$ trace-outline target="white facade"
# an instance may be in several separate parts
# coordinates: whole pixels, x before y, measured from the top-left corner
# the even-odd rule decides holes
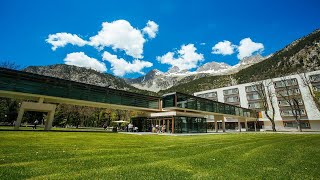
[[[297,74],[293,75],[265,80],[261,81],[266,85],[267,83],[272,93],[276,94],[276,89],[273,82],[280,81],[284,79],[290,79],[294,78],[297,79],[298,87],[299,87],[301,96],[303,101],[306,117],[305,122],[309,127],[305,129],[312,130],[320,130],[320,113],[315,104],[308,88],[304,83],[302,78],[304,74]],[[205,93],[216,92],[217,94],[217,98],[219,102],[224,102],[224,97],[223,90],[227,90],[237,88],[239,92],[240,103],[241,107],[250,108],[246,90],[246,86],[251,86],[255,84],[255,82],[250,82],[252,83],[241,84],[233,86],[226,87],[204,91],[194,93],[195,97]],[[288,117],[284,118],[281,115],[280,108],[278,103],[279,97],[273,95],[272,100],[275,108],[275,112],[276,130],[289,130],[296,129],[289,126],[288,124],[294,121],[294,117]],[[264,129],[271,129],[271,123],[267,118],[263,110],[262,117],[258,120],[264,122]],[[307,72],[306,75],[308,78],[312,75],[320,75],[320,71]],[[270,108],[270,99],[267,97],[269,106]],[[266,86],[264,91],[268,91]],[[273,113],[267,112],[271,115]],[[250,96],[251,98],[255,96]]]

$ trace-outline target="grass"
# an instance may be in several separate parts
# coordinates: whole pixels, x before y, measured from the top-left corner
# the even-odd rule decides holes
[[[234,179],[238,178],[245,179],[320,179],[320,134],[285,134],[257,133],[186,136],[164,136],[148,135],[144,136],[112,133],[84,132],[54,132],[32,131],[0,131],[0,179],[218,179]]]

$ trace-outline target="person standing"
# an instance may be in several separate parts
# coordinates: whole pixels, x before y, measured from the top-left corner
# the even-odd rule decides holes
[[[133,124],[131,122],[128,126],[129,132],[133,132]]]
[[[165,127],[165,123],[162,127],[162,133],[165,133],[166,128]]]
[[[104,122],[103,127],[105,131],[107,127],[108,127],[106,122],[105,124]]]
[[[37,124],[40,122],[36,119],[34,122],[34,126],[33,129],[36,129],[37,128]]]

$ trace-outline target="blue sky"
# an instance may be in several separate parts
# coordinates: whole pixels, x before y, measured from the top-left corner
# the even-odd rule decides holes
[[[223,62],[233,65],[237,64],[241,58],[251,54],[260,53],[265,56],[275,52],[288,44],[320,27],[320,1],[313,0],[297,1],[250,1],[246,0],[238,1],[216,1],[212,0],[182,1],[171,1],[167,0],[157,1],[146,0],[128,1],[115,0],[67,1],[57,0],[37,1],[31,0],[27,1],[1,0],[0,5],[0,33],[1,37],[0,46],[0,61],[6,60],[13,61],[23,66],[34,65],[44,65],[68,63],[83,66],[91,66],[100,71],[128,78],[137,77],[155,68],[165,72],[172,66],[177,65],[182,69],[195,70],[198,66],[211,61]],[[53,35],[51,41],[48,35]],[[53,44],[57,46],[54,51]],[[149,26],[149,31],[144,29]]]

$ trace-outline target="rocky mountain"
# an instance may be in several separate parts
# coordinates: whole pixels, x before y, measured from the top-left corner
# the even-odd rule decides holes
[[[24,71],[37,74],[54,77],[73,81],[89,84],[117,89],[123,90],[140,93],[146,94],[155,95],[155,93],[138,89],[128,84],[121,78],[113,76],[113,75],[101,73],[91,69],[69,65],[61,64],[56,64],[58,65],[40,66],[30,66],[22,70]]]
[[[228,86],[238,84],[246,83],[261,80],[278,77],[309,71],[320,70],[320,30],[318,29],[310,34],[295,41],[285,47],[281,50],[267,57],[262,59],[258,57],[256,58],[244,58],[237,66],[242,66],[243,68],[227,75],[209,76],[200,78],[173,86],[168,89],[160,91],[159,94],[177,91],[191,94],[195,92]]]
[[[221,72],[226,70],[230,68],[231,66],[227,64],[222,62],[223,63],[216,62],[212,61],[214,62],[210,62],[203,65],[199,67],[196,71],[197,72],[202,72],[215,71],[219,71]]]
[[[127,79],[126,81],[131,85],[137,88],[156,92],[170,88],[170,87],[178,85],[182,83],[186,83],[193,80],[204,77],[212,76],[225,75],[233,74],[241,70],[259,62],[263,61],[265,58],[258,54],[250,57],[243,58],[237,65],[232,66],[222,62],[217,62],[213,61],[205,64],[201,66],[195,71],[191,72],[186,70],[180,70],[178,66],[174,66],[164,73],[156,69],[151,70],[150,72],[143,76],[135,79]]]
[[[167,75],[167,73],[164,73],[156,69],[153,69],[145,75],[135,79],[126,79],[126,82],[131,85],[139,89],[148,90],[150,91],[157,92],[161,90],[161,87],[171,87],[177,83],[181,78],[182,77],[172,77]],[[175,70],[171,71],[174,72],[174,71]]]

